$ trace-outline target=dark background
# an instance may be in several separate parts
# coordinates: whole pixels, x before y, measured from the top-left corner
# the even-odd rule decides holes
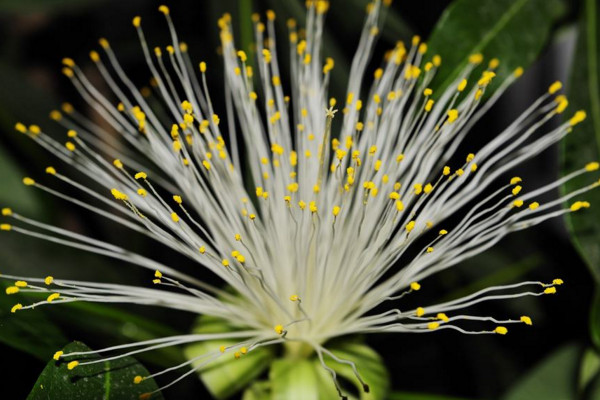
[[[462,290],[476,289],[485,282],[510,282],[518,280],[550,280],[560,276],[567,284],[559,289],[559,295],[486,304],[475,309],[475,313],[498,316],[531,315],[534,321],[533,327],[514,327],[505,338],[497,335],[467,336],[449,330],[435,335],[378,335],[366,339],[383,356],[396,390],[435,393],[473,399],[498,398],[530,368],[564,343],[588,341],[587,321],[593,286],[586,269],[571,244],[562,220],[555,220],[530,230],[512,235],[495,248],[436,278],[423,289],[423,295],[433,301],[457,294]],[[134,0],[126,1],[34,1],[29,8],[0,3],[0,143],[4,150],[0,156],[8,158],[15,172],[40,176],[51,158],[11,128],[17,120],[52,127],[57,135],[64,134],[48,120],[47,113],[65,100],[84,110],[84,105],[66,78],[60,74],[60,60],[66,56],[74,58],[81,65],[88,65],[88,52],[96,46],[100,36],[108,38],[129,75],[141,86],[146,85],[149,77],[131,21],[132,16],[141,15],[150,46],[167,44],[168,36],[162,16],[155,10],[159,2]],[[511,89],[477,127],[469,145],[476,148],[502,129],[555,80],[566,78],[575,35],[567,29],[577,19],[579,2],[571,2],[555,29],[558,33],[543,52],[541,57]],[[3,261],[0,268],[9,272],[27,268],[27,275],[53,273],[71,277],[137,283],[149,281],[146,273],[134,273],[113,261],[59,247],[47,246],[29,238],[14,239],[2,236],[0,245]],[[225,10],[234,14],[233,26],[238,27],[238,1],[168,1],[180,37],[188,43],[193,60],[205,60],[209,64],[211,97],[223,114],[221,65],[216,49],[218,45],[217,19]],[[50,222],[104,239],[127,240],[127,246],[191,272],[190,262],[173,254],[164,255],[139,238],[127,236],[125,231],[83,211],[38,193],[23,203],[30,213]],[[357,42],[363,12],[355,3],[334,0],[326,21],[330,42],[343,57],[350,60]],[[426,38],[450,1],[427,0],[418,2],[396,1],[392,7],[407,25],[386,27],[406,41],[412,32]],[[1,347],[5,368],[0,378],[13,392],[11,399],[25,398],[46,362],[6,346]],[[558,177],[558,148],[554,147],[520,168],[518,174],[539,186]],[[99,328],[95,333],[85,328],[86,320],[71,321],[63,314],[60,325],[69,340],[81,340],[93,348],[112,344]],[[193,323],[194,315],[131,307],[130,311],[162,320],[168,325],[184,331]],[[163,393],[167,399],[194,399],[207,397],[198,379],[192,377]],[[0,181],[1,201],[14,208],[14,193],[6,193],[5,181]],[[377,60],[394,42],[385,36],[378,46]],[[254,11],[265,11],[271,2],[256,0]],[[334,80],[333,93],[340,93],[343,87]],[[278,19],[284,22],[288,15],[278,14]],[[156,369],[151,362],[144,362],[150,370]]]

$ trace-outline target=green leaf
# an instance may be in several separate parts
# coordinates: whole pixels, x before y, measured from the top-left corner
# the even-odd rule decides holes
[[[564,10],[564,5],[558,0],[456,0],[448,7],[436,25],[428,41],[429,49],[428,54],[440,54],[444,62],[431,85],[434,90],[447,88],[468,63],[469,56],[476,53],[481,53],[488,59],[497,58],[501,61],[496,71],[498,76],[485,93],[490,93],[497,88],[501,81],[508,76],[518,67],[526,67],[534,61],[546,42],[552,24]]]
[[[534,399],[555,400],[576,399],[575,379],[579,366],[580,348],[574,344],[568,344],[556,351],[536,366],[501,399],[506,400],[529,400]]]
[[[270,398],[273,400],[284,400],[296,398],[307,400],[319,400],[323,394],[320,386],[315,364],[308,359],[280,359],[273,362],[270,369],[269,378],[272,385],[272,393]],[[335,392],[332,395],[337,396]]]
[[[590,314],[590,323],[589,321],[590,329],[590,333],[592,341],[596,347],[596,349],[600,350],[600,287],[597,287],[591,307]]]
[[[145,379],[139,384],[133,384],[134,376],[148,376],[149,372],[132,357],[125,357],[115,360],[102,362],[95,364],[79,366],[72,370],[68,370],[67,366],[68,358],[64,361],[51,360],[44,369],[41,374],[28,397],[28,400],[49,399],[65,399],[76,400],[101,399],[105,400],[112,399],[137,399],[141,394],[154,391],[158,388],[153,379]],[[81,342],[72,342],[64,348],[64,353],[84,351],[92,350]],[[97,354],[78,358],[79,361],[97,359]],[[152,399],[163,399],[161,393],[155,393]]]
[[[369,387],[369,393],[365,392],[362,385],[358,380],[353,372],[351,366],[337,362],[330,357],[324,356],[325,361],[329,367],[333,369],[342,377],[354,384],[361,400],[379,400],[387,398],[390,385],[388,372],[384,364],[382,359],[376,352],[366,345],[358,343],[346,342],[335,347],[328,349],[338,358],[353,362],[355,365],[361,377]],[[330,376],[329,378],[329,387],[333,387]],[[316,360],[315,362],[319,367],[320,365]]]
[[[46,360],[66,342],[67,340],[59,329],[50,322],[43,313],[38,310],[29,310],[19,311],[14,314],[10,312],[11,308],[17,303],[27,304],[27,299],[19,294],[12,295],[8,296],[4,294],[5,288],[9,285],[5,282],[0,282],[0,290],[3,292],[0,295],[0,342],[7,345],[28,353],[42,360]]]
[[[271,390],[270,392],[271,383],[267,381],[260,381],[255,383],[245,390],[241,400],[271,400]]]
[[[565,137],[563,141],[563,173],[566,174],[582,167],[582,163],[599,160],[600,152],[600,44],[598,22],[600,18],[600,7],[595,0],[586,0],[581,19],[575,58],[572,65],[569,95],[570,106],[567,112],[579,109],[587,110],[588,118],[575,128],[573,132]],[[600,210],[597,206],[600,202],[600,191],[593,190],[574,200],[586,200],[592,203],[592,207],[582,212],[567,214],[567,223],[573,239],[577,248],[589,267],[594,278],[600,284]],[[565,192],[569,192],[591,183],[589,174],[586,174],[568,182],[563,188]]]
[[[586,349],[583,356],[581,363],[578,382],[578,388],[581,393],[589,386],[596,376],[599,376],[600,368],[600,357],[597,352],[593,349]]]
[[[239,359],[235,359],[230,351],[199,370],[200,378],[213,396],[219,399],[226,398],[243,389],[268,368],[274,356],[274,350],[272,346],[255,348]],[[206,353],[213,352],[221,346],[230,346],[240,342],[235,340],[212,340],[189,345],[184,348],[184,355],[188,360]],[[203,316],[198,319],[197,327],[193,329],[193,333],[212,333],[231,332],[237,329],[218,318]],[[199,361],[195,366],[203,362]]]

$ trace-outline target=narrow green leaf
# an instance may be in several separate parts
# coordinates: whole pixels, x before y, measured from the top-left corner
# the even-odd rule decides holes
[[[141,394],[151,392],[158,388],[153,379],[146,379],[135,385],[133,381],[135,376],[148,376],[149,372],[132,357],[125,357],[120,359],[79,366],[72,370],[68,370],[67,365],[69,359],[58,361],[50,360],[42,372],[29,395],[27,400],[56,399],[84,400],[95,399],[107,400],[112,399],[137,399]],[[81,342],[72,342],[64,348],[64,353],[83,351],[92,350]],[[98,355],[91,355],[78,358],[79,361],[98,359]],[[161,393],[155,393],[152,399],[163,399]]]
[[[578,383],[578,388],[580,392],[584,392],[588,386],[589,386],[596,376],[599,376],[600,368],[600,357],[597,352],[593,349],[586,349],[583,356],[581,363],[579,374]]]
[[[443,64],[431,86],[434,90],[447,88],[468,63],[469,56],[476,53],[482,53],[488,60],[495,57],[501,61],[496,71],[498,76],[485,93],[490,93],[497,88],[500,82],[518,67],[526,67],[534,61],[546,42],[552,24],[564,10],[564,5],[558,0],[456,0],[448,7],[440,19],[429,38],[429,54],[441,54]]]
[[[598,350],[600,351],[600,287],[597,287],[591,307],[590,314],[590,323],[589,321],[590,329],[590,333],[592,341]]]
[[[600,152],[600,45],[598,22],[600,18],[600,7],[595,0],[586,0],[581,19],[575,58],[572,65],[569,95],[570,106],[567,112],[582,109],[587,110],[588,118],[575,128],[573,132],[565,137],[563,141],[563,173],[566,174],[582,167],[582,163],[599,160]],[[600,284],[600,210],[597,206],[600,202],[600,191],[592,190],[581,197],[573,200],[586,200],[593,204],[591,208],[581,212],[567,214],[567,223],[577,248],[589,267],[594,278]],[[568,182],[563,189],[568,192],[590,184],[590,176],[586,174]],[[597,174],[593,176],[597,179]]]
[[[7,345],[28,353],[42,360],[46,360],[61,346],[67,341],[62,332],[46,318],[45,314],[39,310],[33,310],[19,311],[15,313],[11,313],[11,309],[16,303],[27,304],[27,299],[18,294],[8,296],[4,294],[5,289],[8,285],[4,282],[0,282],[0,290],[3,292],[0,295],[0,342]]]
[[[236,360],[232,352],[227,352],[211,363],[198,370],[201,379],[207,388],[215,398],[224,399],[243,389],[268,368],[274,356],[274,350],[272,346],[256,348]],[[214,340],[187,345],[183,353],[188,360],[216,350],[223,346],[230,346],[240,342],[233,340]],[[210,333],[233,332],[235,328],[223,321],[216,318],[203,316],[199,318],[194,333]],[[202,364],[202,360],[192,365]]]
[[[556,351],[536,366],[501,399],[504,400],[529,400],[534,399],[555,400],[576,399],[575,379],[579,366],[580,348],[574,344],[568,344]]]

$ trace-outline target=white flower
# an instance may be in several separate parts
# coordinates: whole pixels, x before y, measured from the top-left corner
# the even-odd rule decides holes
[[[504,320],[467,314],[469,306],[486,301],[555,293],[562,280],[491,287],[457,300],[410,309],[393,308],[391,301],[416,293],[427,278],[493,246],[507,234],[590,205],[578,200],[567,210],[560,204],[598,185],[598,181],[543,205],[534,200],[578,175],[598,169],[594,162],[548,185],[526,192],[518,176],[505,183],[503,175],[561,139],[586,117],[583,111],[541,136],[534,134],[568,106],[557,82],[493,140],[457,163],[455,152],[473,126],[523,70],[518,68],[487,101],[484,94],[499,62],[494,58],[482,74],[473,75],[484,58],[477,53],[447,90],[435,94],[427,87],[441,65],[441,57],[428,55],[426,45],[415,36],[409,49],[399,42],[371,78],[370,58],[381,24],[379,0],[370,5],[350,74],[345,100],[328,99],[327,89],[335,61],[321,56],[323,22],[328,2],[309,2],[305,38],[290,20],[290,88],[282,84],[274,36],[274,13],[267,12],[267,22],[254,21],[258,56],[256,72],[249,66],[245,52],[235,50],[228,14],[219,19],[225,72],[225,117],[219,117],[207,91],[207,64],[200,63],[199,79],[187,52],[187,45],[178,40],[166,6],[159,9],[166,17],[173,45],[149,50],[138,17],[133,19],[154,84],[152,106],[123,71],[107,40],[99,40],[104,54],[89,54],[112,93],[102,94],[71,59],[64,59],[64,72],[91,108],[105,120],[100,124],[83,116],[67,104],[50,116],[68,130],[68,141],[62,146],[35,125],[15,127],[74,169],[63,173],[50,166],[45,172],[82,193],[74,198],[27,177],[24,183],[99,214],[187,257],[199,267],[193,276],[121,247],[27,218],[7,208],[2,213],[15,221],[1,224],[2,230],[32,236],[110,257],[155,271],[154,288],[48,278],[40,279],[3,275],[17,281],[6,292],[46,292],[47,300],[28,305],[17,304],[12,311],[77,301],[153,305],[218,317],[241,328],[228,333],[182,335],[99,349],[106,357],[80,363],[89,364],[164,347],[217,339],[238,339],[238,344],[218,349],[151,377],[194,364],[193,368],[177,377],[172,384],[219,357],[241,357],[261,346],[299,342],[311,347],[322,360],[328,340],[345,335],[386,332],[422,333],[450,329],[469,334],[505,334],[509,323],[532,323],[527,315]],[[202,281],[207,272],[219,277],[235,294]],[[482,330],[470,331],[460,326],[464,320],[479,321]],[[67,358],[71,369],[83,353],[59,354],[55,358]],[[342,120],[339,129],[332,129],[333,118]],[[114,242],[126,245],[126,238],[116,237]],[[110,131],[119,132],[121,140],[115,141]],[[451,215],[459,222],[446,223]]]

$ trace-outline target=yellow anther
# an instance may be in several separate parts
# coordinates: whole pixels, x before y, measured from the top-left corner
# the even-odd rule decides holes
[[[448,118],[448,123],[453,123],[458,117],[458,110],[454,109],[452,109],[447,112]]]
[[[67,142],[66,141],[65,146],[68,150],[72,152],[76,150],[76,146],[71,142]]]
[[[229,264],[229,260],[225,259],[222,259],[221,264],[225,267],[229,267],[230,263]]]
[[[494,329],[495,334],[496,333],[502,335],[506,335],[508,331],[506,327],[502,326],[499,326]]]
[[[400,200],[396,200],[396,204],[395,202],[396,208],[398,212],[403,211],[404,207],[404,205],[402,201]]]
[[[67,366],[68,370],[72,370],[79,365],[79,361],[72,361],[67,364]]]
[[[425,313],[425,309],[422,307],[417,307],[415,313],[416,316],[419,317],[423,316]]]
[[[11,309],[11,313],[14,313],[19,310],[23,308],[22,304],[18,303],[19,304],[15,304]]]
[[[64,353],[63,351],[58,351],[54,353],[53,358],[54,360],[58,361],[60,358]]]
[[[436,318],[445,322],[447,322],[449,321],[449,317],[446,314],[442,313],[438,313],[436,316]]]
[[[237,359],[241,358],[241,353],[239,352],[234,352],[234,356],[236,360]]]
[[[136,16],[132,19],[132,23],[134,27],[138,28],[141,24],[141,18],[140,16]]]
[[[423,185],[419,183],[418,183],[414,185],[414,191],[416,195],[420,195],[422,193],[423,189]]]
[[[2,211],[2,216],[11,216],[12,214],[12,210],[9,208],[3,208]]]
[[[552,283],[552,284],[556,285],[560,285],[564,284],[564,281],[561,279],[554,279]]]
[[[120,200],[128,200],[128,196],[125,194],[114,188],[112,189],[111,190],[111,194],[113,195],[115,199]]]
[[[513,75],[515,78],[519,78],[523,74],[524,70],[522,67],[518,67],[513,71]]]
[[[201,246],[199,249],[199,251],[201,254],[205,254],[206,250],[205,246]]]
[[[136,180],[143,179],[147,179],[147,174],[144,172],[139,172],[135,174],[134,177]]]
[[[182,200],[181,196],[177,195],[173,195],[173,199],[176,203],[181,204],[182,204]]]
[[[142,382],[143,381],[143,377],[138,375],[134,377],[133,382],[134,384],[138,384]]]
[[[162,56],[162,52],[160,47],[155,47],[154,50],[154,52],[157,57],[161,57]]]
[[[309,204],[309,209],[311,212],[312,213],[316,213],[318,210],[317,206],[315,201],[311,201]]]
[[[211,165],[209,161],[208,160],[204,160],[203,159],[202,164],[207,171],[209,171],[211,169]]]
[[[478,89],[475,93],[475,99],[478,100],[480,99],[483,94],[483,91],[480,89]]]
[[[235,258],[240,264],[244,264],[245,262],[245,257],[241,254],[237,254],[235,257]]]
[[[455,172],[457,176],[462,176],[464,174],[464,170],[462,169],[457,169]]]
[[[495,69],[499,66],[500,62],[499,59],[495,58],[491,59],[488,65],[488,68],[491,69]]]
[[[295,302],[300,300],[299,296],[297,295],[291,295],[289,298],[290,301]]]
[[[393,200],[399,200],[400,198],[400,194],[396,192],[391,192],[389,196],[390,199]]]
[[[250,214],[249,216],[250,220],[254,220],[256,217],[256,215],[254,214]]]
[[[554,287],[549,287],[544,290],[544,294],[555,294],[556,292],[556,288]]]
[[[277,334],[281,335],[284,331],[284,327],[281,325],[279,324],[274,326],[274,330]]]
[[[527,325],[532,325],[532,321],[530,317],[526,316],[521,316],[519,320]]]
[[[75,65],[75,63],[73,59],[66,57],[62,59],[62,64],[68,67],[73,68]]]
[[[240,351],[243,355],[247,354],[248,350],[246,347],[242,347],[241,346]]]
[[[513,177],[512,179],[511,177],[510,184],[512,185],[522,182],[522,179],[519,177]]]
[[[467,79],[463,79],[458,85],[457,87],[457,91],[460,92],[464,91],[467,85]]]
[[[416,291],[420,290],[421,286],[418,282],[414,282],[410,283],[410,289],[414,291]]]
[[[361,131],[364,129],[364,123],[359,121],[360,122],[357,122],[355,126],[356,130],[360,132]]]
[[[199,68],[201,72],[201,73],[205,73],[206,71],[207,65],[206,67],[206,62],[203,61],[199,63]]]
[[[478,80],[478,85],[482,87],[489,85],[489,84],[496,75],[494,72],[489,71],[485,71],[482,73],[482,77]]]
[[[429,194],[433,189],[433,186],[429,183],[427,184],[426,184],[424,188],[423,189],[423,190],[425,194]]]
[[[341,209],[339,206],[334,206],[332,211],[332,215],[333,213],[334,217],[338,217],[337,216],[339,213]]]
[[[16,281],[15,284],[15,286],[20,287],[18,288],[23,288],[27,287],[27,282],[25,281]]]
[[[156,278],[160,278],[158,279],[162,278],[163,274],[158,270],[156,270],[154,274],[155,279]]]
[[[180,42],[179,47],[179,48],[182,53],[186,53],[188,51],[188,47],[187,43],[183,42]]]
[[[108,49],[110,46],[108,40],[104,38],[100,38],[98,42],[103,49]]]
[[[483,56],[481,53],[477,53],[469,56],[469,62],[473,64],[480,64],[483,60]]]
[[[444,176],[446,176],[450,175],[451,171],[450,167],[449,166],[445,166],[443,169],[443,172],[442,172]]]
[[[58,293],[53,293],[47,297],[46,301],[49,303],[50,303],[59,298],[60,296],[60,294]]]
[[[537,202],[531,202],[533,203],[529,204],[529,209],[534,210],[538,208],[539,208],[539,203]]]
[[[518,195],[521,191],[522,190],[522,186],[519,185],[515,186],[512,190],[512,195],[514,196]]]
[[[565,95],[560,95],[556,97],[555,102],[558,104],[555,110],[558,114],[560,114],[564,112],[567,107],[568,107],[569,103]]]
[[[53,120],[56,121],[60,121],[62,118],[62,114],[57,110],[53,110],[49,113],[49,117]]]
[[[413,219],[413,221],[410,221],[405,227],[405,228],[407,232],[411,232],[414,228],[416,223]]]
[[[16,130],[21,133],[25,133],[27,132],[27,128],[23,123],[17,122],[14,127],[15,129]]]
[[[68,130],[67,135],[70,138],[75,138],[77,136],[77,132],[74,130]]]
[[[272,78],[272,82],[273,86],[279,86],[281,84],[281,80],[280,80],[279,76],[273,76]]]
[[[427,89],[424,89],[423,94],[425,96],[431,96],[433,94],[433,90],[429,88],[425,88]]]
[[[51,285],[53,283],[54,279],[52,276],[48,276],[44,279],[44,283],[47,285]]]
[[[439,328],[440,324],[437,322],[432,322],[428,324],[427,327],[430,330],[434,330],[438,328]]]
[[[163,13],[165,16],[168,15],[169,15],[169,8],[165,5],[160,5],[158,8],[159,12]]]
[[[31,186],[35,184],[35,182],[32,178],[26,177],[22,179],[22,181],[24,185],[29,186]]]
[[[140,187],[137,191],[137,194],[141,196],[142,197],[146,197],[147,195],[147,191],[145,189],[141,188]]]
[[[226,350],[226,346],[222,345],[219,347],[219,351],[222,353],[224,353]]]
[[[298,203],[299,208],[302,210],[304,210],[306,207],[306,203],[304,201],[300,200]]]
[[[18,293],[20,289],[16,286],[10,286],[5,289],[5,293],[8,295],[10,295]]]
[[[523,200],[517,199],[518,200],[514,200],[512,204],[513,204],[513,206],[518,208],[523,206],[524,202]]]
[[[586,116],[586,112],[582,110],[578,111],[574,114],[574,115],[569,121],[570,126],[574,126],[585,120],[587,115]]]
[[[587,164],[586,165],[585,167],[586,171],[595,171],[599,169],[600,167],[600,163],[598,162],[591,162]]]
[[[553,94],[554,94],[560,90],[562,89],[562,84],[560,81],[556,81],[550,85],[548,89],[548,93],[552,95]]]

